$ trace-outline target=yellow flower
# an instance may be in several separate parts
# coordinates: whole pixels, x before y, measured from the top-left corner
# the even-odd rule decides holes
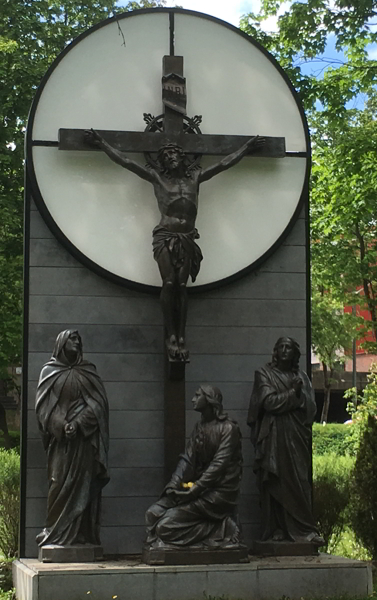
[[[186,489],[192,488],[194,485],[194,483],[193,482],[190,482],[186,483],[182,483],[182,487]]]

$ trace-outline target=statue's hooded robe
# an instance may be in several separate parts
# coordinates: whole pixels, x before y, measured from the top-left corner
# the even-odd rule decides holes
[[[107,460],[109,439],[108,426],[108,402],[103,384],[93,364],[82,359],[81,350],[74,363],[70,362],[64,350],[67,340],[74,331],[67,330],[60,333],[56,341],[52,357],[42,368],[38,385],[36,399],[36,414],[48,461],[48,501],[46,527],[37,537],[37,543],[41,546],[48,544],[69,545],[80,543],[100,544],[99,527],[101,490],[108,483]],[[73,422],[77,423],[77,434],[72,438],[65,437],[64,425]]]
[[[312,514],[311,493],[311,427],[316,411],[316,406],[311,385],[305,372],[282,371],[273,364],[269,364],[255,372],[255,381],[250,403],[248,423],[252,431],[252,440],[255,446],[255,458],[254,469],[258,476],[260,489],[263,527],[262,540],[268,540],[277,530],[281,529],[285,537],[293,541],[311,541],[318,533]],[[297,374],[303,382],[299,398],[292,388],[292,380]]]

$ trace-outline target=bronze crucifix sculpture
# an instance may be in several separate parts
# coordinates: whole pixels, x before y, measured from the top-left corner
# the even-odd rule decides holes
[[[153,253],[158,265],[162,280],[161,301],[166,334],[165,341],[169,360],[187,362],[189,354],[186,347],[185,336],[187,313],[187,282],[190,275],[194,282],[200,268],[202,254],[195,240],[199,238],[196,223],[199,188],[200,184],[238,163],[245,155],[256,153],[260,156],[280,157],[285,156],[284,138],[267,138],[258,136],[188,135],[184,133],[183,120],[186,110],[186,89],[183,74],[183,57],[164,56],[163,99],[165,110],[163,117],[163,129],[157,133],[111,132],[60,129],[59,134],[59,148],[83,150],[89,147],[101,149],[116,163],[152,184],[162,218],[153,231]],[[205,169],[200,168],[195,161],[188,161],[188,154],[200,155],[204,154],[225,155],[219,162]],[[143,166],[129,158],[125,152],[157,152],[157,158],[153,165]]]

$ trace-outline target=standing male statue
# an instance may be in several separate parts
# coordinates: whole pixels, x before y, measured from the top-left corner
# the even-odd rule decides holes
[[[245,154],[258,149],[265,143],[265,138],[258,136],[251,137],[244,145],[215,164],[205,169],[200,168],[191,168],[181,147],[173,143],[163,145],[158,152],[158,169],[145,167],[127,157],[125,153],[114,148],[94,129],[86,132],[86,143],[99,147],[116,163],[132,172],[152,184],[161,216],[160,223],[153,229],[153,252],[159,268],[162,280],[161,301],[166,331],[166,346],[170,359],[187,361],[189,355],[185,342],[185,332],[188,302],[187,295],[187,282],[190,275],[194,283],[199,272],[202,253],[195,241],[200,237],[195,226],[197,216],[199,188],[200,184],[238,163]]]
[[[285,541],[308,542],[321,547],[325,541],[320,537],[312,515],[311,490],[311,428],[316,412],[316,407],[312,387],[307,374],[299,369],[300,348],[297,342],[291,337],[283,337],[278,339],[274,347],[272,361],[260,369],[256,371],[247,424],[251,427],[252,438],[255,448],[255,469],[259,482],[262,512],[262,541],[281,542]]]

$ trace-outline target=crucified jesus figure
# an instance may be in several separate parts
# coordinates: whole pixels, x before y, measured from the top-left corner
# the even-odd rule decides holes
[[[253,136],[237,150],[210,167],[193,169],[187,164],[183,148],[173,143],[163,145],[158,152],[158,169],[145,167],[127,157],[125,153],[114,149],[96,130],[86,130],[86,142],[101,149],[116,163],[152,184],[161,216],[160,223],[153,229],[153,251],[162,279],[161,302],[166,332],[166,347],[170,359],[187,361],[189,354],[185,344],[185,331],[188,305],[187,282],[190,275],[194,283],[200,269],[200,263],[203,257],[200,249],[195,240],[200,237],[195,227],[198,205],[199,185],[238,163],[245,154],[258,149],[265,143],[265,137]]]

